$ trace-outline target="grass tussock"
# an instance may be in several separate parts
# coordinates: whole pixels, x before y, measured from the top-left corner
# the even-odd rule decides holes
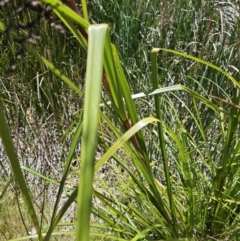
[[[101,1],[81,2],[81,6],[72,1],[43,0],[23,3],[17,1],[3,2],[0,12],[1,51],[0,82],[1,97],[0,134],[1,138],[0,155],[1,174],[6,181],[1,184],[0,229],[1,241],[21,237],[48,240],[84,240],[237,240],[239,231],[239,135],[240,131],[239,56],[239,5],[237,1],[145,1]],[[18,192],[12,191],[13,179],[17,184]],[[30,237],[28,232],[33,226],[36,231]]]

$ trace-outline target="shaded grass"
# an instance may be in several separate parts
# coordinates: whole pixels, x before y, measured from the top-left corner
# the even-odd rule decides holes
[[[112,1],[90,2],[88,8],[93,22],[107,22],[111,28],[112,39],[120,52],[120,59],[123,64],[125,73],[134,93],[151,88],[150,80],[150,51],[153,46],[170,48],[183,51],[206,60],[231,71],[237,79],[239,75],[235,68],[239,68],[237,59],[239,45],[238,41],[239,35],[237,13],[237,6],[235,2],[218,4],[214,2],[194,1],[181,1],[177,3],[173,1],[166,3],[160,0],[151,2],[141,1],[136,2],[126,1],[116,3]],[[18,94],[21,90],[25,93],[32,91],[32,95],[24,96],[19,96],[19,99],[43,112],[47,109],[49,113],[53,112],[60,123],[64,121],[59,120],[59,113],[64,114],[63,118],[69,119],[72,111],[66,103],[68,98],[72,103],[77,103],[76,97],[69,89],[66,93],[66,87],[50,72],[33,57],[28,55],[22,63],[18,60],[20,73],[14,78],[18,80],[18,85],[14,81],[7,79],[2,82],[3,88],[12,93],[16,87]],[[37,44],[38,51],[51,61],[78,86],[83,86],[84,80],[84,61],[86,56],[83,50],[69,33],[61,34],[42,20],[38,28],[41,39]],[[211,94],[219,97],[217,88],[205,79],[212,80],[230,95],[232,87],[228,85],[224,77],[204,66],[196,66],[194,62],[163,54],[159,58],[161,65],[159,71],[159,86],[167,86],[180,83],[195,90],[199,88],[199,82]],[[6,71],[9,66],[9,50],[2,58],[4,68],[2,72]],[[31,14],[27,13],[27,17],[31,19]],[[15,52],[13,43],[11,50]],[[188,76],[195,79],[194,83]],[[63,90],[67,97],[63,97]],[[40,77],[37,81],[37,72]]]

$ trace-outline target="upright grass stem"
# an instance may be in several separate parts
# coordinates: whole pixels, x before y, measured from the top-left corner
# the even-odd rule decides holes
[[[98,139],[98,134],[99,108],[101,96],[101,89],[104,54],[105,41],[108,27],[107,25],[94,25],[89,27],[88,31],[89,37],[87,62],[86,87],[83,119],[83,139],[82,143],[81,166],[79,181],[80,179],[78,198],[78,208],[77,227],[76,240],[85,241],[89,241],[90,222],[90,218],[92,202],[92,195],[94,172],[94,164]]]

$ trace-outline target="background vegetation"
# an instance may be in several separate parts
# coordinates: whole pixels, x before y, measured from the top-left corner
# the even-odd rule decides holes
[[[100,125],[93,140],[97,140],[98,148],[84,155],[84,143],[84,119],[89,107],[85,106],[89,95],[85,94],[87,75],[87,53],[91,48],[77,29],[87,28],[87,14],[82,10],[86,5],[84,0],[78,8],[85,21],[80,17],[73,23],[75,15],[64,8],[65,15],[55,6],[53,15],[51,9],[56,1],[52,1],[51,7],[47,7],[36,1],[38,5],[16,1],[2,1],[0,14],[1,32],[0,98],[17,156],[13,158],[13,163],[20,163],[36,215],[35,220],[28,206],[24,205],[24,197],[18,177],[13,172],[1,144],[0,153],[1,176],[0,189],[0,240],[8,240],[23,237],[27,238],[33,226],[39,226],[39,241],[42,233],[46,240],[70,240],[87,228],[78,224],[88,222],[77,209],[76,199],[80,207],[89,200],[81,196],[77,197],[80,163],[82,169],[86,159],[96,159],[89,170],[95,168],[92,213],[90,217],[90,240],[238,240],[239,226],[239,156],[240,151],[239,134],[240,110],[239,79],[239,44],[240,26],[238,1],[145,1],[90,1],[86,6],[91,24],[109,23],[111,39],[117,50],[106,43],[108,50],[114,54],[105,54],[103,86],[101,91],[102,105],[99,120],[88,119],[88,123]],[[6,139],[3,117],[0,122],[2,140]],[[91,186],[91,175],[80,183]],[[51,63],[61,71],[61,76],[51,67]],[[95,56],[101,56],[101,43]],[[97,96],[98,91],[92,86],[93,96]],[[143,119],[150,116],[156,117],[160,122],[153,118]],[[123,134],[127,131],[131,132],[128,137]],[[50,62],[39,59],[40,55]],[[69,29],[62,20],[70,24]],[[80,173],[81,181],[85,174]],[[85,222],[77,220],[80,216]],[[34,228],[32,238],[36,236]],[[88,240],[85,235],[81,240]],[[106,104],[110,99],[112,104]]]

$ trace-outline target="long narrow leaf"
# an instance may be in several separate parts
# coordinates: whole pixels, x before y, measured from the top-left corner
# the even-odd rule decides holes
[[[75,12],[67,6],[62,3],[61,1],[57,0],[41,0],[42,2],[50,5],[54,11],[66,16],[70,19],[74,21],[76,23],[80,25],[85,28],[87,28],[89,27],[89,23],[77,13]]]
[[[86,87],[86,91],[84,107],[83,124],[83,135],[81,159],[80,184],[79,188],[78,201],[77,233],[76,240],[84,241],[88,241],[89,237],[91,205],[93,179],[95,154],[97,145],[98,133],[99,107],[101,96],[101,87],[103,67],[105,37],[109,25],[103,24],[101,25],[96,25],[90,26],[88,30],[89,38],[87,64]]]
[[[170,203],[171,213],[172,218],[173,222],[173,226],[175,227],[176,231],[178,230],[177,225],[178,227],[176,220],[175,207],[170,178],[168,162],[166,151],[165,139],[164,136],[163,127],[161,121],[157,123],[158,128],[158,132],[161,151],[164,168],[165,178],[166,179],[168,195]],[[154,89],[157,89],[158,85],[157,70],[157,55],[160,50],[156,48],[152,50],[151,55],[152,75],[152,81]],[[160,102],[159,95],[154,95],[156,116],[160,120],[162,120]]]
[[[66,160],[66,164],[65,164],[63,173],[60,185],[55,203],[51,221],[50,226],[44,240],[49,240],[49,239],[51,235],[54,230],[54,224],[56,224],[56,220],[55,218],[57,211],[58,207],[61,197],[65,184],[66,178],[67,180],[67,175],[71,164],[72,158],[74,154],[76,146],[82,130],[82,121],[81,115],[80,117],[76,132],[74,137]]]
[[[228,73],[219,67],[211,63],[200,58],[195,57],[191,55],[178,51],[164,48],[160,48],[160,50],[167,52],[184,57],[185,58],[191,59],[199,63],[203,64],[212,68],[218,71],[224,75],[231,80],[234,84],[240,88],[240,83]]]
[[[95,171],[99,170],[100,167],[123,145],[124,141],[125,142],[141,129],[148,124],[153,122],[158,121],[157,119],[152,117],[148,117],[140,121],[136,124],[130,129],[114,143],[114,144],[103,156],[95,165]]]
[[[30,193],[27,187],[20,165],[19,161],[12,142],[7,125],[6,123],[4,114],[0,103],[0,137],[2,138],[3,144],[5,148],[5,151],[9,159],[14,175],[15,178],[18,184],[21,191],[24,202],[32,219],[32,221],[37,231],[38,236],[40,241],[43,240],[38,220],[31,198]]]

